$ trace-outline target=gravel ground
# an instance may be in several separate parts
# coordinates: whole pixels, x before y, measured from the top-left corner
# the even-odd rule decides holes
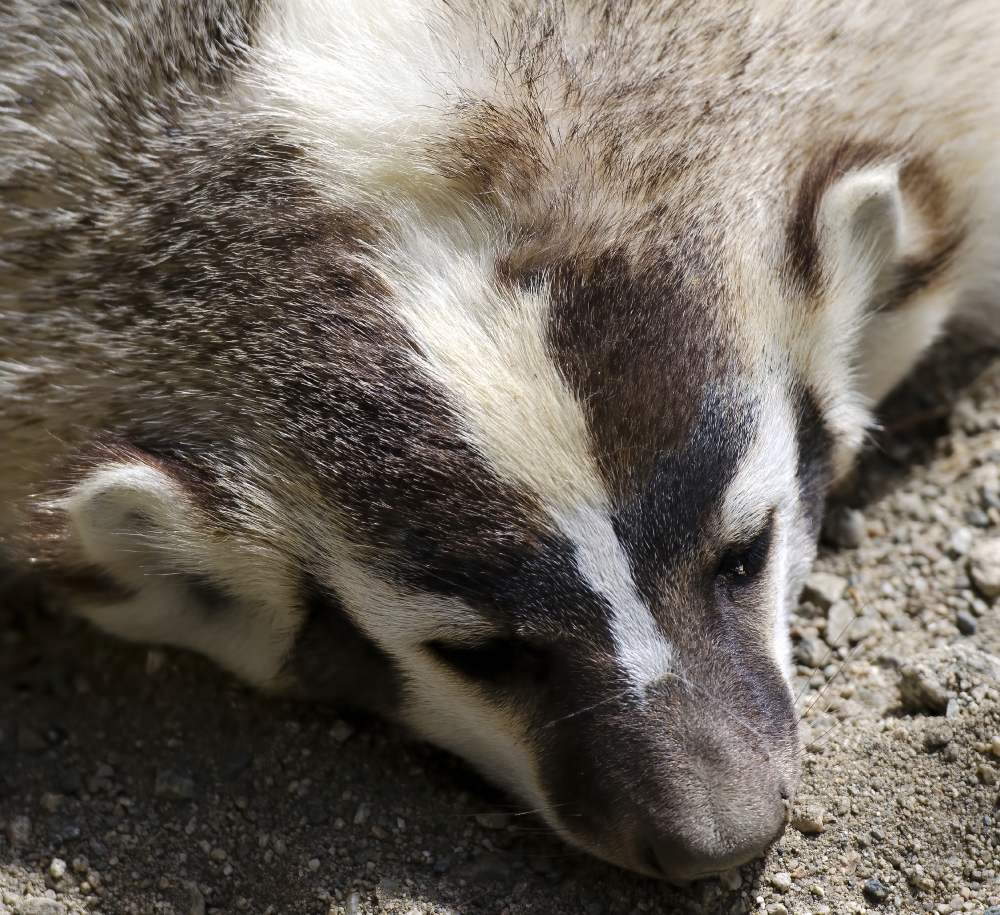
[[[194,655],[115,642],[50,609],[30,583],[9,576],[0,587],[0,915],[57,915],[72,912],[186,915],[228,912],[319,915],[462,913],[501,915],[638,915],[642,913],[738,913],[967,912],[999,914],[1000,864],[1000,626],[1000,614],[990,604],[1000,585],[1000,353],[961,336],[936,349],[911,381],[885,408],[886,421],[831,513],[825,545],[793,623],[804,745],[803,776],[790,830],[764,861],[682,890],[620,872],[565,846],[534,817],[491,790],[459,761],[369,718],[343,718],[334,708],[262,699]]]

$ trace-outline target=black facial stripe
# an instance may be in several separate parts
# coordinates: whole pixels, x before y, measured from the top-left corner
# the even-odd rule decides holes
[[[648,481],[616,509],[614,520],[615,530],[629,556],[637,589],[654,605],[660,598],[660,584],[666,572],[697,550],[711,534],[712,512],[717,509],[747,449],[755,422],[756,408],[738,405],[716,390],[708,389],[691,437],[681,448],[662,453]]]
[[[801,500],[809,519],[813,536],[818,536],[826,491],[832,472],[831,456],[833,440],[813,391],[803,383],[798,386],[795,397],[798,456],[796,471]]]
[[[398,709],[403,687],[403,681],[393,659],[358,629],[335,594],[319,587],[315,582],[307,581],[301,598],[307,619],[298,634],[285,668],[286,672],[294,676],[308,697],[389,716]]]
[[[663,454],[675,448],[688,437],[709,379],[723,375],[724,334],[712,317],[720,312],[720,294],[707,267],[692,252],[697,244],[694,240],[669,252],[652,250],[637,264],[623,254],[610,252],[588,261],[563,263],[549,273],[552,307],[549,343],[554,359],[582,404],[597,462],[612,496],[626,500],[649,479]]]

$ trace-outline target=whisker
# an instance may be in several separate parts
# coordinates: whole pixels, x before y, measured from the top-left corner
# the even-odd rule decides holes
[[[845,669],[850,660],[867,639],[858,642],[851,650],[843,662],[834,675],[829,678],[812,702],[812,708],[816,705],[832,684],[840,675]]]
[[[822,668],[827,659],[834,650],[833,646],[828,644],[828,648],[818,664],[813,669],[810,675],[810,679],[819,670]],[[834,642],[839,642],[842,637],[846,634],[848,630],[859,617],[859,615],[855,615],[847,624],[837,636]],[[808,680],[806,684],[795,698],[795,702],[796,706],[809,687]],[[867,602],[862,608],[862,612],[867,606]]]
[[[542,727],[549,728],[579,715],[587,713],[596,709],[603,705],[621,698],[626,695],[631,690],[625,689],[618,693],[607,697],[590,706],[578,710],[570,713],[562,717],[554,719]]]

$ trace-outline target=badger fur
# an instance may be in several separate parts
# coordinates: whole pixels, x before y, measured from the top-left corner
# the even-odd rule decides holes
[[[781,835],[797,780],[798,742],[785,618],[812,560],[825,488],[851,461],[876,405],[959,304],[990,295],[997,254],[1000,10],[987,0],[760,0],[756,2],[529,0],[5,0],[0,10],[0,539],[6,561],[29,566],[81,614],[117,636],[196,649],[262,689],[316,696],[383,714],[463,756],[542,814],[565,838],[618,865],[681,882],[744,863]]]

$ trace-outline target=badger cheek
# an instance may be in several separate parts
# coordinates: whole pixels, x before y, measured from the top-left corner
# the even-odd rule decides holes
[[[546,802],[539,783],[534,750],[526,728],[518,717],[499,704],[491,702],[453,674],[446,672],[432,662],[410,658],[407,665],[407,686],[399,717],[408,726],[423,738],[466,759],[491,781],[509,792],[533,809],[545,807]]]

